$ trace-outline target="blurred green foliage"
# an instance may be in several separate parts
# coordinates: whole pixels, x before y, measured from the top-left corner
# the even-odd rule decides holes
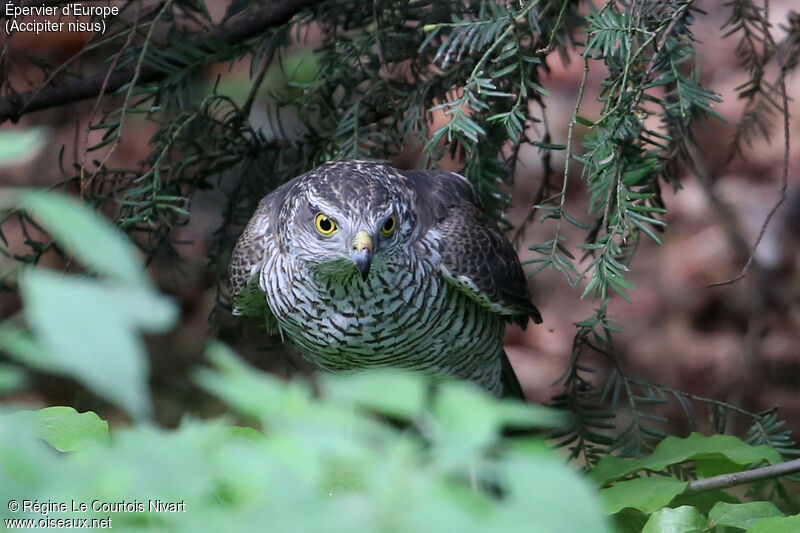
[[[0,349],[21,364],[72,376],[89,389],[124,408],[138,422],[108,434],[108,424],[93,413],[78,413],[68,406],[29,410],[7,405],[0,413],[0,502],[20,501],[22,510],[0,510],[1,519],[110,518],[113,529],[159,531],[461,531],[608,532],[599,497],[593,486],[537,438],[505,438],[500,431],[505,427],[551,427],[563,422],[561,415],[545,408],[497,401],[470,385],[459,383],[428,384],[421,376],[392,373],[324,376],[315,392],[308,382],[285,382],[250,368],[222,344],[210,343],[207,353],[214,366],[197,372],[196,383],[228,405],[232,415],[218,420],[185,420],[177,430],[161,430],[150,421],[146,365],[141,333],[166,330],[175,322],[174,304],[154,291],[128,238],[81,204],[55,192],[14,191],[3,198],[6,210],[15,202],[48,229],[56,212],[61,220],[51,234],[94,275],[70,276],[35,267],[20,275],[25,320],[11,320],[1,325]],[[5,392],[22,383],[23,366],[0,367],[0,384]],[[177,502],[176,512],[151,512],[150,501]],[[68,503],[68,508],[45,511],[23,502]],[[98,504],[128,502],[128,513]],[[117,263],[107,262],[107,250],[116,250]],[[72,502],[87,504],[86,511],[73,511]]]
[[[741,471],[750,465],[781,462],[781,456],[770,446],[751,446],[732,436],[665,438],[650,455],[633,460],[605,455],[586,478],[569,466],[530,430],[564,426],[564,415],[547,408],[497,400],[467,383],[431,383],[421,376],[397,372],[374,372],[322,377],[316,386],[301,380],[286,382],[251,368],[221,343],[211,342],[206,351],[213,366],[196,371],[195,383],[227,405],[231,414],[216,420],[185,419],[177,430],[156,427],[150,419],[142,332],[167,330],[175,320],[175,306],[152,288],[127,237],[76,201],[52,192],[14,191],[3,198],[7,209],[13,200],[46,226],[53,211],[64,215],[53,237],[96,275],[68,276],[36,267],[21,274],[25,320],[11,320],[1,325],[0,349],[23,365],[72,376],[89,389],[126,409],[136,422],[109,433],[108,424],[95,414],[57,406],[32,411],[9,404],[0,411],[0,501],[9,508],[0,512],[7,528],[20,527],[13,519],[33,519],[38,526],[55,527],[60,519],[104,519],[113,529],[145,531],[321,531],[440,532],[444,531],[611,532],[610,515],[617,531],[655,532],[797,531],[799,516],[787,516],[770,501],[746,501],[723,490],[694,494],[687,492],[690,478]],[[24,384],[25,366],[0,366],[0,396]],[[121,251],[116,266],[96,257],[103,247]],[[518,437],[504,436],[503,429],[528,429]]]
[[[46,135],[43,128],[35,128],[31,129],[14,131],[0,131],[0,168],[21,163],[32,157],[44,146]]]

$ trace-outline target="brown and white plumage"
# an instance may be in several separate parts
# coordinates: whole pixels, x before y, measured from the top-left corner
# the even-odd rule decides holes
[[[510,243],[480,209],[479,201],[470,183],[459,175],[444,171],[398,170],[382,164],[362,161],[331,162],[289,181],[264,198],[237,243],[232,256],[229,279],[236,314],[263,317],[268,331],[288,338],[313,365],[329,371],[388,366],[406,367],[471,380],[498,394],[518,386],[501,346],[506,321],[525,325],[530,317],[540,323],[541,317],[531,302],[524,272]],[[314,223],[318,215],[328,219],[336,230],[324,236]]]

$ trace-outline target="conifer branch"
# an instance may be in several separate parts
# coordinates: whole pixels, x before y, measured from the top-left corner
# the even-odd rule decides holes
[[[21,115],[62,105],[98,96],[103,91],[111,93],[123,87],[135,78],[138,84],[147,84],[165,78],[167,73],[149,66],[143,65],[137,76],[137,68],[133,67],[116,70],[109,75],[105,73],[85,78],[69,81],[52,86],[10,95],[0,100],[0,123],[9,120],[16,122]],[[210,33],[198,34],[193,41],[197,47],[203,43],[216,40],[231,44],[241,42],[271,28],[281,26],[304,9],[315,3],[319,0],[275,0],[264,7],[251,13],[246,17],[222,25]]]

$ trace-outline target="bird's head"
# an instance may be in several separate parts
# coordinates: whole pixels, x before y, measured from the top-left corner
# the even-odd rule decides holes
[[[381,267],[398,254],[408,253],[406,245],[411,237],[416,218],[405,197],[403,185],[382,166],[350,161],[323,166],[303,184],[304,193],[296,204],[289,233],[292,237],[286,248],[295,260],[303,262],[316,273],[332,276],[351,276],[357,273],[364,280],[368,279],[370,271]]]

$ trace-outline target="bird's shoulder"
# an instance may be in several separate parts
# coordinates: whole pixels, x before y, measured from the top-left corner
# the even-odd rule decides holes
[[[480,199],[469,180],[457,173],[440,170],[405,170],[399,172],[415,195],[418,215],[423,226],[430,227],[446,217],[453,206],[466,205],[481,206]]]
[[[233,310],[234,314],[254,314],[247,311],[258,307],[248,300],[258,299],[256,292],[259,269],[269,253],[276,253],[279,246],[277,234],[282,209],[288,196],[297,185],[298,177],[283,184],[262,198],[235,245],[232,254],[228,272],[228,281],[229,291],[234,305]],[[265,300],[261,295],[260,300]]]
[[[541,323],[541,316],[531,301],[526,276],[512,245],[494,222],[483,211],[479,197],[468,179],[455,173],[435,170],[403,171],[411,189],[416,193],[418,220],[426,238],[434,243],[441,258],[440,270],[446,279],[488,309],[524,326],[529,318]]]

